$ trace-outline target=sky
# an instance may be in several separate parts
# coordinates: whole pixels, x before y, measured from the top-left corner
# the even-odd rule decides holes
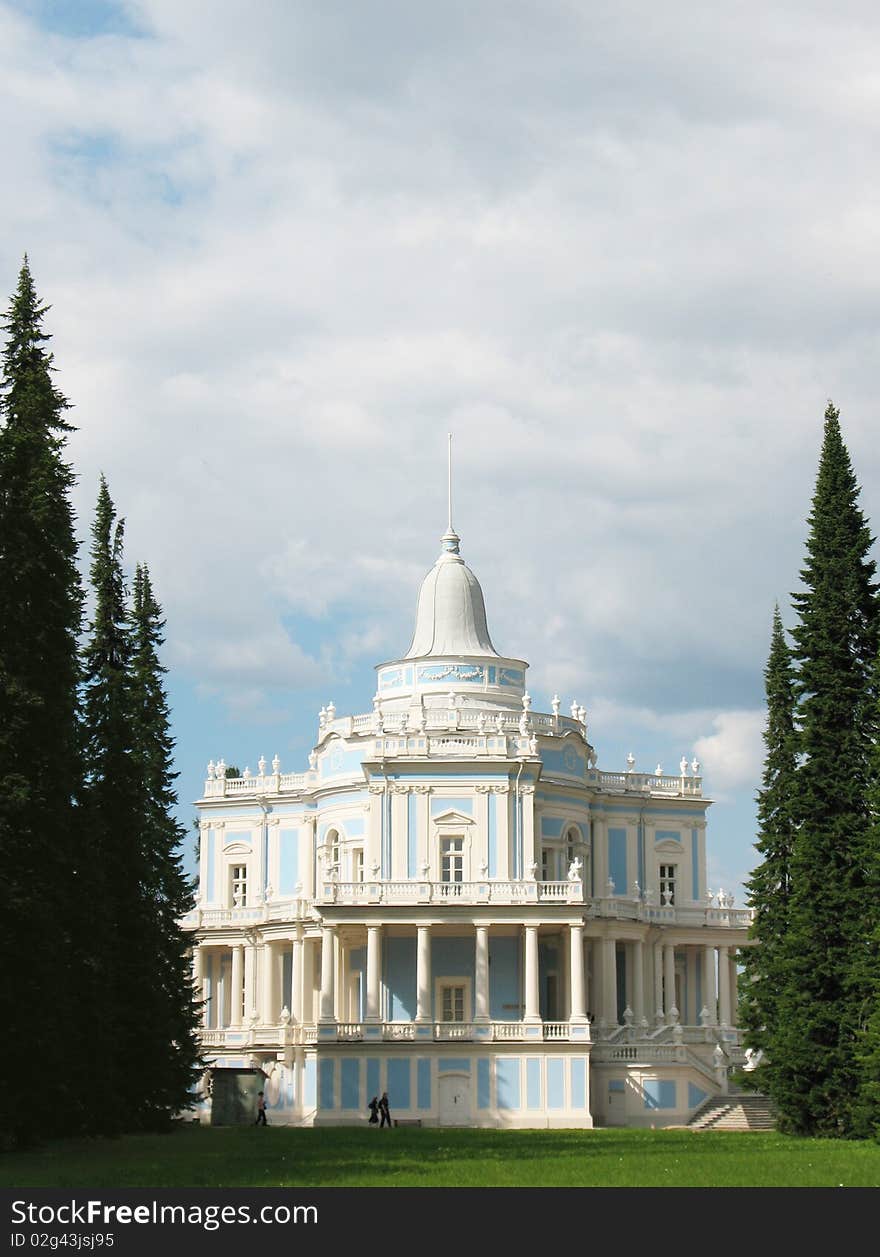
[[[828,398],[836,402],[869,519],[880,520],[878,405],[880,14],[873,3],[741,2],[734,6],[590,0],[448,0],[441,6],[402,0],[0,0],[0,293],[11,295],[26,251],[52,334],[59,386],[74,405],[68,455],[78,475],[74,499],[84,550],[102,472],[126,525],[126,564],[147,561],[165,613],[181,817],[189,826],[209,758],[255,769],[260,755],[300,772],[317,733],[317,711],[332,699],[340,713],[370,711],[377,664],[408,649],[419,583],[435,559],[446,523],[446,432],[455,433],[455,525],[485,594],[491,634],[500,652],[527,659],[534,710],[548,710],[552,694],[583,704],[601,769],[675,770],[682,754],[700,759],[709,798],[709,884],[738,896],[754,864],[754,799],[762,768],[763,680],[774,602],[790,627]]]

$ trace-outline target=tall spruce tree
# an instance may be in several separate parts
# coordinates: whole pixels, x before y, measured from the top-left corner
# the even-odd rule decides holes
[[[132,644],[126,608],[122,558],[124,522],[118,519],[105,481],[102,476],[92,533],[90,578],[94,597],[93,616],[83,654],[83,746],[85,762],[83,817],[91,859],[92,950],[89,958],[92,982],[87,1013],[93,1039],[95,1058],[101,1062],[101,1087],[90,1097],[92,1127],[107,1134],[139,1127],[144,1106],[139,1079],[140,1048],[148,983],[152,980],[145,964],[145,944],[150,936],[145,923],[141,887],[147,881],[141,841],[140,768],[133,747],[134,707],[131,679]]]
[[[2,1079],[0,1083],[0,1130],[22,1143],[32,1130],[61,1134],[82,1126],[81,1081],[84,1046],[78,1014],[79,971],[71,962],[76,950],[77,899],[86,892],[79,869],[74,803],[81,782],[77,732],[78,637],[82,602],[70,493],[75,478],[64,458],[68,402],[53,382],[53,359],[42,323],[48,307],[39,302],[26,257],[4,324],[6,335],[0,390],[0,776],[0,952],[4,976],[0,986],[0,1024],[3,1028]],[[49,1062],[37,1088],[30,1083],[35,1062]]]
[[[199,1015],[192,984],[189,942],[177,922],[192,904],[192,886],[183,869],[181,848],[186,828],[172,816],[177,801],[172,764],[173,739],[170,734],[170,718],[159,652],[164,641],[162,611],[154,596],[147,565],[136,566],[130,622],[131,638],[132,745],[138,771],[142,819],[141,831],[145,925],[151,936],[144,939],[153,977],[144,997],[144,1014],[138,1055],[143,1124],[162,1127],[175,1112],[185,1107],[200,1067],[197,1033]]]
[[[803,1134],[848,1135],[855,1129],[855,1102],[861,1086],[860,1037],[873,980],[870,943],[877,920],[877,903],[872,897],[873,830],[870,801],[873,745],[877,731],[875,664],[878,642],[876,565],[868,556],[873,540],[858,501],[860,491],[841,435],[838,411],[830,402],[825,414],[824,438],[811,514],[802,589],[792,597],[800,619],[793,630],[800,760],[794,797],[797,830],[791,861],[792,884],[781,988],[776,1007],[776,1024],[768,1038],[768,1084],[786,1128]]]
[[[746,1031],[748,1046],[767,1051],[778,1022],[777,1003],[783,982],[791,891],[791,863],[796,830],[795,801],[797,765],[797,740],[794,718],[794,679],[791,658],[778,605],[774,611],[770,650],[765,675],[767,718],[764,736],[766,755],[762,783],[758,796],[758,832],[756,847],[762,858],[747,884],[748,899],[755,912],[750,935],[758,944],[741,951],[745,980],[741,986],[740,1023]]]

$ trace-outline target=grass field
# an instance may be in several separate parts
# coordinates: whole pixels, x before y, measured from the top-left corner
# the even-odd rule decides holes
[[[0,1155],[0,1187],[314,1187],[318,1186],[575,1187],[766,1187],[880,1187],[880,1143],[807,1140],[771,1133],[611,1130],[581,1131],[528,1131],[344,1128],[203,1128],[187,1125],[166,1136],[127,1136],[117,1140],[81,1140],[57,1142],[24,1153]]]

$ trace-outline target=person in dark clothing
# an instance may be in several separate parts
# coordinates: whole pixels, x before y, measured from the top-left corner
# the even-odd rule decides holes
[[[378,1098],[375,1095],[371,1100],[368,1105],[370,1112],[370,1116],[368,1120],[368,1124],[378,1124],[379,1120],[378,1114],[379,1106]]]
[[[257,1116],[255,1124],[267,1126],[264,1092],[260,1091],[257,1098]]]
[[[386,1126],[391,1127],[391,1122],[389,1108],[389,1101],[387,1092],[383,1092],[379,1105],[379,1109],[381,1116],[380,1128]]]

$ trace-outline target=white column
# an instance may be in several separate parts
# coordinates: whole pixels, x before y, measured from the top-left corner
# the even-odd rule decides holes
[[[676,1004],[675,993],[675,979],[674,946],[665,943],[664,948],[665,1009],[666,1019],[671,1022],[678,1020],[679,1011]]]
[[[524,1020],[528,1022],[540,1022],[539,1000],[538,930],[536,926],[525,926],[525,963],[524,967],[525,985],[524,997],[525,1009]]]
[[[277,1020],[274,997],[274,978],[275,954],[271,943],[265,941],[261,949],[261,961],[262,982],[260,1015],[263,1024],[274,1024]]]
[[[719,998],[719,1021],[724,1026],[731,1026],[730,976],[729,953],[727,946],[720,946],[718,950]]]
[[[738,1008],[738,974],[736,960],[735,956],[731,954],[729,963],[730,965],[730,1001],[731,1025],[737,1025],[739,1021]]]
[[[644,976],[644,948],[642,940],[636,940],[632,946],[633,970],[632,978],[633,984],[633,1001],[632,1006],[634,1025],[638,1028],[645,1017]]]
[[[325,923],[322,930],[321,971],[320,1020],[333,1022],[334,1017],[334,996],[335,926]]]
[[[380,1020],[379,1000],[381,927],[377,926],[369,926],[367,930],[367,982],[366,1021],[375,1023]]]
[[[521,787],[522,832],[523,854],[523,878],[529,878],[532,865],[537,861],[535,846],[534,817],[534,787]],[[536,877],[540,875],[540,869],[536,869]]]
[[[607,1025],[612,1026],[617,1025],[617,989],[616,940],[612,938],[603,938],[602,943],[602,954],[604,1005],[603,1014]]]
[[[654,974],[654,1020],[658,1026],[663,1024],[665,1017],[663,999],[663,972],[662,947],[661,943],[656,943],[653,948]]]
[[[201,948],[197,942],[193,945],[192,958],[193,990],[193,998],[196,1003],[202,1005],[204,1000],[204,959]],[[206,1008],[202,1006],[199,1013],[199,1025],[205,1026]]]
[[[585,999],[585,1006],[587,1010],[593,1011],[592,998],[591,974],[593,950],[593,944],[591,940],[586,939],[584,949],[584,977]]]
[[[295,938],[292,944],[290,1011],[292,1020],[298,1024],[303,1022],[303,1014],[304,974],[303,970],[304,960],[304,944],[302,938]]]
[[[347,994],[345,980],[345,947],[342,939],[337,931],[334,944],[334,1016],[337,1021],[345,1021],[349,1020],[347,1008]]]
[[[489,972],[488,927],[479,924],[476,928],[475,974],[475,1022],[484,1024],[489,1021]]]
[[[243,961],[244,947],[236,944],[232,949],[231,977],[230,988],[230,1012],[229,1023],[231,1027],[237,1027],[241,1025],[242,1019],[242,997]]]
[[[715,949],[711,945],[704,948],[704,985],[703,1002],[709,1013],[709,1025],[717,1024],[716,974],[715,965]]]
[[[256,946],[251,943],[246,946],[244,953],[244,1016],[246,1022],[250,1020],[256,1010]]]
[[[427,1022],[431,1020],[431,926],[419,926],[417,930],[417,1005],[416,1020],[420,1022]]]
[[[586,1008],[584,970],[583,937],[583,925],[573,923],[570,927],[570,1020],[574,1022],[583,1022],[586,1018]]]

